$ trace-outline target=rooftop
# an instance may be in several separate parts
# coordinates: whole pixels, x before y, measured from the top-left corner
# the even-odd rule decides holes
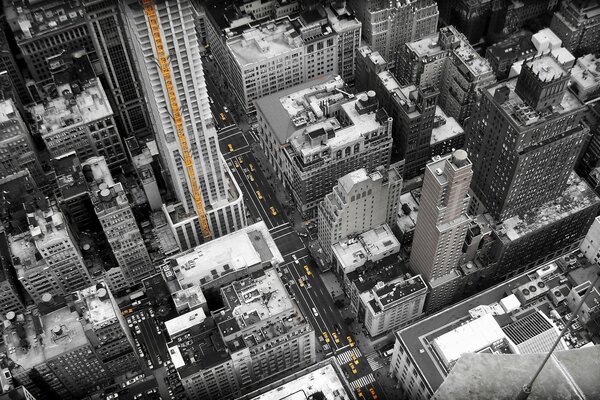
[[[88,187],[83,175],[79,158],[77,156],[75,151],[74,151],[57,158],[53,158],[52,162],[57,179],[59,189],[60,189],[63,200],[67,200],[73,197],[87,193]]]
[[[303,400],[307,399],[316,392],[321,392],[325,399],[336,400],[350,400],[351,398],[347,393],[339,376],[332,364],[328,364],[316,370],[303,375],[293,380],[276,387],[273,389],[250,399],[252,400],[274,400],[278,399],[295,400]]]
[[[36,120],[36,125],[32,128],[44,137],[56,134],[66,130],[72,129],[112,115],[112,110],[105,92],[98,78],[94,78],[84,82],[80,85],[76,83],[65,84],[57,86],[58,96],[42,104],[38,104],[29,108],[33,118]]]
[[[12,120],[17,117],[17,111],[11,98],[4,100],[0,101],[0,123],[4,123]]]
[[[90,196],[96,210],[97,214],[109,213],[116,209],[125,208],[129,207],[129,202],[125,191],[121,183],[115,183],[104,157],[92,157],[82,164],[82,171],[88,183]]]
[[[496,43],[489,47],[487,51],[491,56],[499,60],[513,60],[536,52],[536,49],[531,40],[530,33],[522,32],[518,34],[510,36],[506,39]]]
[[[379,281],[371,290],[360,294],[364,304],[368,304],[373,311],[373,313],[377,313],[389,306],[392,307],[400,301],[405,301],[412,298],[417,295],[425,296],[429,288],[421,276],[421,274],[407,279],[402,275],[388,282]]]
[[[404,194],[400,196],[401,211],[398,216],[397,221],[398,226],[402,232],[406,232],[411,230],[415,228],[418,214],[421,189],[416,189]]]
[[[575,84],[579,92],[594,90],[598,89],[600,85],[600,59],[592,54],[588,54],[579,58],[578,58],[575,65],[571,70],[571,79]]]
[[[464,134],[464,130],[454,117],[448,117],[440,107],[436,105],[434,126],[431,133],[430,146],[450,139],[457,136]]]
[[[406,46],[414,53],[420,58],[425,58],[432,57],[443,54],[446,52],[439,43],[439,34],[435,33],[430,35],[426,36],[419,40],[407,43]]]
[[[181,290],[177,292],[172,295],[175,305],[177,309],[184,308],[189,308],[191,311],[201,306],[206,303],[206,299],[200,287],[198,286],[193,286],[188,288]]]
[[[83,315],[86,321],[90,323],[92,329],[99,329],[117,322],[117,316],[107,288],[103,286],[95,285],[79,291],[76,293],[85,305],[84,313]]]
[[[359,53],[363,58],[367,58],[375,65],[382,65],[386,64],[386,60],[381,55],[378,51],[374,51],[367,45],[363,45],[357,49]]]
[[[341,2],[337,4],[345,7],[337,8],[333,9],[335,2],[329,7],[325,7],[325,12],[326,10],[328,20],[332,28],[336,32],[343,32],[349,29],[357,29],[361,27],[361,23],[357,20],[349,10],[345,3]]]
[[[407,266],[401,261],[399,261],[397,255],[392,255],[383,259],[377,264],[368,265],[346,274],[349,281],[355,285],[359,293],[363,293],[372,289],[380,282],[391,282],[402,276],[408,278],[410,274]]]
[[[454,36],[459,40],[459,44],[453,51],[453,52],[461,62],[463,66],[467,68],[473,76],[476,79],[487,74],[493,75],[493,71],[489,62],[489,61],[479,55],[470,44],[464,35],[456,30],[452,25],[446,28],[453,32]]]
[[[172,338],[195,325],[202,323],[206,318],[205,312],[202,308],[198,308],[200,309],[193,310],[179,316],[166,321],[165,326],[170,337]]]
[[[524,64],[530,67],[534,74],[538,76],[540,80],[545,81],[550,81],[554,79],[562,76],[568,72],[564,68],[555,58],[549,55],[542,55],[542,56],[531,59],[525,61]]]
[[[491,315],[497,324],[502,328],[523,318],[535,312],[540,311],[557,324],[564,323],[569,311],[561,302],[557,307],[548,295],[551,291],[533,301],[524,303],[520,301],[516,307],[506,308],[510,303],[507,299],[514,299],[513,293],[520,287],[542,277],[546,285],[550,288],[559,287],[564,280],[566,271],[581,268],[586,268],[584,264],[577,263],[573,264],[563,260],[584,259],[583,256],[568,255],[554,262],[560,268],[549,268],[545,265],[532,272],[525,273],[482,292],[401,330],[396,335],[398,340],[403,342],[409,353],[433,391],[437,390],[446,376],[446,367],[438,361],[439,357],[431,345],[435,339],[462,326],[472,320],[480,320],[484,315],[488,321]],[[582,337],[577,343],[576,347],[580,347],[586,343]],[[458,342],[470,346],[470,340],[462,341]],[[448,357],[449,362],[455,357]]]
[[[570,215],[580,211],[600,201],[598,197],[585,181],[581,180],[575,172],[572,172],[567,185],[563,192],[556,200],[547,202],[539,207],[524,214],[515,216],[508,219],[503,222],[503,231],[508,239],[515,240],[536,230],[543,226],[551,224]]]
[[[383,85],[388,92],[391,92],[397,89],[400,89],[400,84],[389,70],[385,70],[377,74],[379,80]],[[416,89],[414,86],[412,87]]]
[[[42,316],[36,309],[21,317],[17,315],[16,320],[9,328],[4,330],[4,337],[8,350],[8,355],[15,363],[28,370],[54,358],[89,344],[82,326],[78,319],[78,313],[70,311],[67,306]],[[27,342],[27,347],[23,347],[23,340]]]
[[[172,257],[169,264],[164,266],[167,281],[172,281],[171,275],[175,277],[179,285],[179,290],[188,288],[196,285],[203,286],[228,274],[259,264],[277,264],[283,262],[283,258],[263,221],[244,228]]]

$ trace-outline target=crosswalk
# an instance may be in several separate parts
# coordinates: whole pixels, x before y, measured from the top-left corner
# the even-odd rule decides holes
[[[375,371],[385,366],[379,361],[379,356],[377,352],[375,352],[366,356],[367,361],[372,370]]]
[[[350,387],[355,388],[362,388],[374,382],[375,382],[375,378],[373,374],[369,372],[369,374],[362,377],[350,383]]]
[[[337,355],[337,359],[339,364],[342,365],[342,364],[346,364],[352,361],[352,354],[354,354],[356,358],[357,358],[361,357],[361,353],[359,349],[357,348],[353,348],[349,350]]]

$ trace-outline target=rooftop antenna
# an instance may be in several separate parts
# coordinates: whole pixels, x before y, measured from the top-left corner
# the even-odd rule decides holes
[[[578,306],[569,319],[562,330],[551,348],[548,352],[542,363],[534,375],[529,383],[524,385],[518,395],[517,394],[516,400],[526,400],[531,393],[533,385],[535,381],[539,375],[558,344],[563,336],[567,331],[575,318],[577,318],[577,315],[585,301],[592,291],[596,286],[600,280],[600,270],[599,270],[594,281],[588,288],[584,296],[579,303]]]

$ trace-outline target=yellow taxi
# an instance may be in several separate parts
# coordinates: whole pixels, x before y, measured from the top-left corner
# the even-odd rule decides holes
[[[354,347],[355,345],[354,341],[352,340],[351,336],[347,336],[347,340],[349,345],[351,346],[349,347]]]
[[[338,337],[336,332],[334,332],[336,331],[332,332],[332,336],[334,339],[335,343],[339,343],[340,341]]]
[[[250,171],[254,172],[255,170],[255,168],[251,162],[249,165],[249,167]]]
[[[304,281],[302,277],[301,276],[298,280],[298,283],[300,287],[304,287]]]
[[[360,388],[361,387],[356,387],[355,389],[358,397],[360,398],[364,398],[364,396]]]
[[[235,158],[234,161],[234,166],[237,168],[241,167],[240,166],[237,160]]]
[[[252,174],[247,174],[247,177],[250,182],[254,182],[254,178]]]
[[[325,332],[323,332],[323,336],[325,340],[326,343],[330,343],[330,339],[328,334],[325,330]]]
[[[260,200],[264,199],[263,198],[263,197],[260,191],[256,191],[257,198]]]
[[[243,160],[242,156],[238,156],[238,160],[240,164],[243,164]]]
[[[356,365],[359,364],[359,361],[355,354],[351,354],[351,358],[355,365],[356,363]]]
[[[356,374],[357,373],[357,369],[355,367],[353,362],[350,362],[348,365],[350,368],[353,374]]]
[[[272,215],[275,216],[278,214],[276,209],[272,206],[270,206],[270,210]]]
[[[221,111],[220,116],[221,120],[224,121],[226,120],[226,115],[222,112]]]
[[[311,276],[312,274],[312,273],[308,265],[305,265],[304,268],[308,276]]]
[[[230,152],[233,152],[234,150],[233,146],[231,145],[233,144],[228,144],[227,146]]]

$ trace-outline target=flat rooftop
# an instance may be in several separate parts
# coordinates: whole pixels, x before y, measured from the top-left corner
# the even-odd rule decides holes
[[[45,315],[41,315],[35,310],[36,314],[26,313],[22,322],[17,321],[12,327],[4,331],[4,338],[9,352],[8,356],[27,371],[49,360],[89,344],[76,311],[71,312],[68,307],[64,307]],[[22,339],[27,341],[29,347],[25,350],[21,345]]]
[[[57,179],[58,184],[63,200],[67,200],[73,197],[87,193],[88,187],[82,172],[80,161],[75,151],[74,151],[59,157],[53,158],[52,162]]]
[[[386,283],[391,282],[398,278],[398,277],[405,276],[410,273],[408,267],[401,261],[399,261],[397,255],[392,255],[383,259],[376,264],[369,267],[361,268],[346,274],[349,281],[355,285],[359,293],[362,293],[372,289],[380,282]]]
[[[378,51],[374,51],[367,45],[363,45],[358,48],[358,51],[362,57],[367,58],[375,65],[382,65],[386,64],[386,60],[381,55]]]
[[[576,63],[570,72],[571,74],[571,80],[573,81],[580,91],[597,89],[600,84],[600,59],[592,54],[588,54],[577,59]]]
[[[527,272],[475,295],[401,330],[396,333],[396,338],[403,342],[413,360],[434,392],[441,385],[447,374],[446,369],[432,345],[435,339],[462,326],[475,318],[480,319],[484,316],[489,315],[493,317],[501,328],[519,320],[537,311],[543,312],[549,318],[552,310],[558,310],[564,322],[568,308],[560,305],[557,309],[550,300],[544,296],[537,301],[522,304],[510,314],[506,314],[500,304],[509,304],[503,299],[512,297],[517,288],[536,280],[540,274],[544,276],[544,281],[549,289],[557,288],[561,285],[560,281],[566,276],[564,270],[573,269],[583,267],[583,264],[571,264],[565,260],[578,257],[573,255],[569,255],[553,262],[563,267],[554,270],[551,274],[537,273],[546,270],[552,262],[542,266],[534,271]]]
[[[29,109],[34,119],[38,121],[33,129],[37,131],[42,137],[52,135],[84,125],[100,119],[110,117],[113,113],[105,92],[98,78],[94,78],[80,85],[76,83],[65,84],[57,86],[58,96],[51,100],[31,107]]]
[[[278,264],[283,262],[283,258],[263,221],[261,221],[214,240],[172,257],[168,267],[174,275],[182,289],[196,285],[203,286],[225,275],[262,263]]]
[[[306,400],[316,393],[321,391],[325,399],[338,400],[350,400],[351,398],[346,391],[343,383],[335,369],[331,364],[327,365],[299,377],[291,381],[278,386],[273,389],[250,399],[252,400],[278,400],[282,399],[291,400]]]
[[[561,195],[555,200],[547,202],[539,207],[524,214],[515,216],[503,221],[504,231],[507,237],[511,240],[515,240],[546,225],[548,225],[587,208],[599,202],[600,199],[585,181],[584,181],[573,171],[569,178],[567,186]]]
[[[531,68],[534,73],[538,76],[540,80],[544,81],[548,80],[552,80],[561,76],[568,74],[565,68],[553,57],[549,55],[543,55],[529,60],[525,60],[524,64]]]
[[[388,92],[391,92],[401,87],[399,83],[393,75],[389,70],[386,70],[381,72],[377,74],[379,80],[383,85]]]
[[[411,230],[415,228],[417,220],[419,207],[421,189],[416,189],[404,194],[400,196],[400,209],[398,217],[396,221],[398,226],[402,232],[406,232]]]
[[[459,39],[460,43],[459,46],[454,49],[453,52],[465,67],[470,71],[475,79],[487,74],[493,75],[493,71],[489,62],[489,61],[479,55],[470,44],[464,35],[457,30],[452,26],[441,29],[448,29],[454,33],[455,37]]]
[[[436,105],[435,116],[435,120],[434,127],[431,134],[430,145],[434,145],[460,135],[464,134],[464,130],[462,126],[458,123],[454,117],[448,117],[440,107]],[[435,128],[436,123],[440,125]]]
[[[430,35],[426,36],[419,40],[407,43],[406,46],[416,55],[420,58],[430,57],[445,53],[445,51],[439,43],[439,33],[435,33]]]
[[[1,101],[0,102],[0,123],[4,123],[17,118],[17,111],[11,98]],[[22,132],[23,134],[26,132]],[[3,132],[3,136],[5,135]]]
[[[90,323],[93,329],[99,329],[111,324],[117,322],[117,317],[116,312],[108,292],[108,288],[95,285],[79,291],[77,293],[83,301],[86,306],[86,309],[84,313],[85,320]]]
[[[195,325],[202,323],[206,318],[205,312],[202,308],[198,308],[200,309],[193,310],[171,319],[165,322],[165,326],[170,337],[172,338]]]
[[[390,306],[399,301],[410,299],[417,295],[425,295],[429,288],[421,276],[421,274],[407,279],[402,275],[388,282],[378,282],[375,287],[370,290],[360,294],[364,304],[368,304],[375,314],[380,312],[386,307]]]
[[[176,306],[176,308],[187,307],[192,310],[205,304],[206,304],[206,299],[200,287],[198,286],[193,286],[183,289],[175,293],[173,293],[172,297]]]

